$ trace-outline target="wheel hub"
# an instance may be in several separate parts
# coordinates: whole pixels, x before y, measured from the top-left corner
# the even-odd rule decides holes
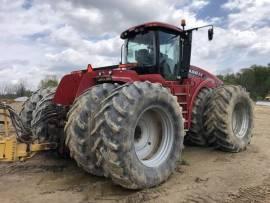
[[[137,122],[134,133],[134,146],[136,154],[140,161],[145,165],[151,167],[155,167],[159,165],[164,162],[167,158],[171,150],[173,142],[173,126],[170,118],[167,113],[159,108],[155,107],[153,108],[149,108],[142,113],[138,119]]]
[[[249,114],[248,110],[243,103],[239,103],[235,105],[232,116],[232,127],[233,131],[238,138],[243,138],[246,134],[248,130],[249,126]]]

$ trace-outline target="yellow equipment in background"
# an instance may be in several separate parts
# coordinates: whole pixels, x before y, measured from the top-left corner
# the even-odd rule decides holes
[[[15,125],[13,124],[15,123],[11,121],[11,118],[10,113],[15,113],[11,111],[10,112],[11,107],[1,103],[0,114],[0,161],[10,162],[13,161],[22,161],[26,159],[30,158],[38,152],[41,151],[47,150],[56,149],[57,145],[56,143],[31,143],[29,142],[25,143],[17,139],[16,130],[16,126],[13,126],[13,131],[11,124]],[[18,117],[17,115],[17,119],[18,121]]]
[[[37,152],[47,150],[56,149],[57,145],[54,143],[31,144],[27,144],[18,142],[16,136],[12,135],[14,136],[4,137],[0,137],[0,161],[4,161],[8,162],[15,161],[23,161],[26,159],[30,158],[36,154]]]

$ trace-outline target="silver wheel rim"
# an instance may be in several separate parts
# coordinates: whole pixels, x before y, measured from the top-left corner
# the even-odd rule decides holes
[[[249,126],[249,112],[248,108],[246,108],[244,103],[239,103],[235,105],[232,116],[232,129],[237,138],[243,138],[246,134],[248,130]]]
[[[166,161],[172,149],[174,140],[172,120],[168,113],[159,107],[153,106],[148,108],[143,112],[139,116],[136,123],[134,133],[134,146],[136,154],[141,163],[149,167],[156,167],[160,165]]]

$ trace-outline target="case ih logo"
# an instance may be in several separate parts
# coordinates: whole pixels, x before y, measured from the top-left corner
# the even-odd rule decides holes
[[[203,78],[204,76],[201,72],[194,70],[190,69],[189,72],[190,74]]]

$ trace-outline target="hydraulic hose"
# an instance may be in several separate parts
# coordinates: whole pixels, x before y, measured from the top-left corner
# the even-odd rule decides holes
[[[11,106],[7,105],[6,103],[0,102],[0,109],[5,110],[8,112],[8,115],[3,115],[9,117],[15,130],[17,138],[20,142],[27,143],[31,143],[34,141],[31,135],[32,133],[30,128],[26,127],[24,123],[23,122],[20,117]]]

